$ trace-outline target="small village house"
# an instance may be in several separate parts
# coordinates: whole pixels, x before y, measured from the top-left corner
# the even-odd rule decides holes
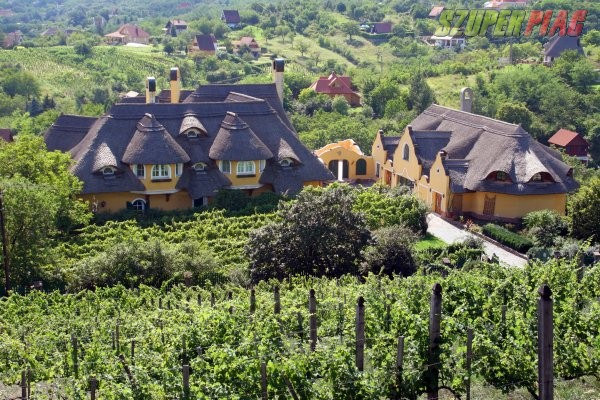
[[[390,22],[378,22],[373,24],[371,31],[372,34],[388,34],[392,33],[392,23]]]
[[[587,163],[589,160],[588,154],[589,144],[579,133],[565,129],[559,129],[548,141],[548,143],[564,150],[566,154],[573,156],[581,160],[582,162]]]
[[[126,44],[130,43],[145,44],[149,44],[150,34],[134,24],[125,24],[120,27],[117,31],[104,35],[108,43],[113,44]]]
[[[520,126],[471,113],[472,91],[466,87],[461,93],[461,110],[456,110],[434,104],[414,119],[400,137],[387,137],[380,131],[373,144],[372,151],[378,180],[392,186],[407,185],[413,188],[415,194],[429,205],[434,212],[447,216],[465,215],[491,220],[517,221],[531,211],[550,209],[564,215],[567,194],[578,187],[572,175],[572,169],[563,162],[558,152],[537,142]]]
[[[435,46],[442,48],[451,49],[463,49],[466,45],[466,38],[459,34],[452,36],[442,36],[432,35],[428,41]]]
[[[241,18],[239,13],[238,10],[223,10],[221,16],[221,20],[228,26],[233,29],[234,29],[240,26],[241,22]]]
[[[361,99],[360,95],[352,90],[351,85],[351,78],[347,76],[338,76],[334,71],[327,77],[321,77],[309,87],[311,89],[319,93],[325,94],[332,98],[336,96],[343,96],[351,106],[360,106]]]
[[[170,35],[174,37],[175,37],[182,33],[182,32],[186,31],[188,26],[186,21],[179,19],[173,19],[175,20],[170,20],[168,21],[163,29],[166,35]]]
[[[3,47],[7,49],[13,48],[13,47],[21,45],[23,42],[23,36],[21,31],[20,30],[16,30],[16,31],[5,34],[3,41]]]
[[[195,53],[203,55],[215,55],[217,50],[217,40],[213,34],[198,34],[200,35],[195,35],[191,43],[188,48],[188,53],[193,54]]]
[[[527,6],[530,1],[528,0],[492,0],[484,3],[483,8],[487,9],[491,9],[500,10],[511,8],[523,8]]]
[[[584,55],[584,52],[580,42],[580,37],[572,37],[567,35],[563,36],[556,34],[544,45],[543,56],[543,63],[548,66],[552,65],[553,61],[560,56],[563,52],[573,50],[571,51],[576,51],[579,55]]]
[[[338,181],[363,182],[375,179],[375,174],[373,157],[364,154],[356,143],[351,139],[347,139],[339,142],[329,144],[315,151],[316,156],[320,159],[323,164],[326,165]]]
[[[261,54],[261,47],[253,37],[249,37],[245,36],[240,39],[239,41],[235,41],[232,43],[234,48],[234,52],[237,54],[241,54],[247,51],[255,58],[258,58]]]
[[[435,19],[439,18],[440,15],[444,9],[444,6],[433,6],[428,16],[430,18]]]
[[[192,92],[182,91],[178,68],[171,69],[170,88],[165,95],[157,93],[156,78],[147,78],[146,96],[128,97],[113,106],[105,115],[98,117],[61,115],[44,135],[48,149],[69,151],[75,161],[71,171],[83,181],[82,196],[96,212],[114,212],[127,208],[142,211],[149,207],[165,210],[184,209],[208,204],[220,189],[238,189],[254,197],[264,192],[295,193],[307,185],[318,186],[335,178],[315,155],[300,142],[284,110],[282,101],[284,60],[278,59],[273,62],[274,84],[221,85],[202,85]]]

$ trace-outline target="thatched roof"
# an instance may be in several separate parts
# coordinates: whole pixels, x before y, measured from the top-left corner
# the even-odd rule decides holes
[[[429,165],[432,156],[443,149],[447,154],[444,164],[450,172],[451,183],[454,191],[486,191],[511,194],[545,194],[570,192],[578,186],[575,180],[569,175],[570,167],[564,163],[558,153],[536,141],[520,126],[478,115],[436,105],[432,105],[410,123],[418,149],[416,154],[424,166]],[[505,172],[510,178],[510,182],[500,182],[488,179],[489,175],[499,171]],[[533,176],[538,173],[548,173],[554,182],[531,182]],[[441,135],[439,139],[428,139],[437,133]],[[421,134],[417,131],[428,131]]]
[[[300,190],[306,181],[325,181],[333,179],[331,172],[299,141],[280,103],[273,84],[255,85],[207,85],[199,88],[182,103],[119,103],[114,105],[105,116],[98,118],[71,116],[61,116],[45,135],[47,144],[53,144],[53,148],[71,152],[75,162],[72,170],[84,183],[83,193],[144,191],[144,185],[132,172],[128,162],[151,164],[180,162],[184,162],[184,169],[177,185],[178,189],[187,190],[192,198],[200,197],[200,193],[213,193],[215,188],[227,187],[232,183],[216,167],[214,160],[209,153],[214,144],[224,152],[228,145],[216,139],[221,131],[233,137],[241,132],[231,132],[231,127],[244,127],[241,136],[251,137],[250,132],[255,136],[254,142],[258,144],[251,159],[268,159],[259,182],[273,185],[274,190],[279,192]],[[113,179],[107,180],[95,171],[96,155],[105,146],[109,148],[117,162],[118,172]],[[181,129],[201,123],[207,134],[196,138],[191,138],[180,134]],[[287,157],[298,161],[291,167],[280,167],[277,159]],[[196,162],[205,162],[208,166],[207,171],[198,173],[190,167]],[[278,104],[281,111],[271,105]],[[156,147],[167,148],[159,152]],[[234,160],[243,160],[240,155]],[[230,113],[237,115],[237,120]]]
[[[189,157],[186,153],[176,141],[156,119],[153,114],[145,114],[143,118],[137,123],[137,129],[127,147],[122,160],[128,164],[169,164],[184,163],[190,161]]]
[[[574,50],[583,56],[584,52],[581,45],[579,37],[574,37],[566,35],[564,36],[560,36],[556,33],[544,46],[544,56],[549,57],[557,58],[564,52],[570,50]]]
[[[264,160],[272,158],[273,154],[248,126],[236,113],[228,112],[221,125],[221,127],[210,149],[209,158],[216,160],[235,160],[239,161]]]

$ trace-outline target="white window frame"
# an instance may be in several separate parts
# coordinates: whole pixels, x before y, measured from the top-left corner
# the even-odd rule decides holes
[[[141,198],[137,198],[132,201],[131,200],[131,205],[134,210],[139,211],[145,211],[146,209],[147,204],[145,200]],[[135,204],[137,202],[141,202],[142,204],[141,209]]]
[[[266,166],[266,160],[259,160],[259,170],[261,174],[264,170]]]
[[[231,174],[231,161],[227,160],[222,160],[220,161],[219,162],[219,168],[222,173]]]
[[[177,163],[176,165],[175,172],[175,176],[178,177],[182,175],[183,168],[183,164],[181,163]]]
[[[141,179],[145,179],[145,166],[142,164],[134,164],[133,167],[133,171],[136,177],[140,178]],[[141,167],[141,170],[142,174],[139,174],[140,170]]]
[[[290,158],[284,158],[279,161],[280,166],[284,167],[288,167],[292,166],[293,162]]]
[[[152,180],[170,179],[171,177],[171,168],[169,164],[156,164],[152,166],[151,175]]]
[[[238,176],[255,175],[256,173],[256,168],[255,161],[238,161],[237,164],[236,169],[236,173]]]

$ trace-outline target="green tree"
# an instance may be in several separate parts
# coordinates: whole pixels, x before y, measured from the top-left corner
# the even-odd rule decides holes
[[[309,48],[309,44],[305,41],[303,40],[299,40],[297,43],[297,47],[298,51],[300,51],[302,57],[304,57],[304,55]]]
[[[18,95],[28,98],[40,96],[40,85],[32,74],[26,71],[12,69],[0,76],[0,83],[4,92],[11,97]]]
[[[379,82],[374,89],[370,91],[366,99],[367,103],[372,107],[375,114],[381,117],[384,115],[387,102],[391,100],[396,99],[401,96],[401,91],[397,83],[390,80],[386,79]]]
[[[583,34],[582,40],[581,40],[584,46],[600,46],[600,31],[598,30],[590,30],[589,32],[584,35]]]
[[[433,103],[436,101],[435,96],[432,90],[421,73],[417,73],[412,78],[410,82],[409,93],[407,102],[410,109],[414,110],[418,113],[422,112]]]
[[[360,29],[357,23],[355,22],[349,21],[351,22],[345,22],[342,26],[342,31],[349,36],[349,41],[352,41],[352,37],[357,35],[360,33]]]
[[[28,284],[33,280],[50,278],[40,267],[46,264],[53,239],[69,231],[75,226],[85,223],[91,218],[87,205],[74,197],[81,191],[82,184],[69,170],[71,159],[68,154],[56,151],[52,152],[47,151],[42,137],[26,134],[18,134],[14,143],[0,142],[0,188],[3,192],[11,271],[11,280],[14,285]]]
[[[342,115],[347,115],[350,107],[348,101],[342,96],[335,96],[332,102],[332,111],[336,112]]]
[[[520,124],[526,131],[530,130],[533,118],[532,114],[527,108],[525,104],[523,103],[506,102],[501,104],[498,109],[495,117],[500,120],[516,124]]]
[[[376,230],[373,234],[374,244],[367,247],[364,253],[364,261],[361,266],[361,272],[365,273],[372,272],[377,274],[381,273],[390,275],[397,274],[404,276],[410,276],[416,272],[416,265],[412,255],[412,249],[417,240],[417,236],[409,229],[401,225],[393,225]]]
[[[590,129],[586,137],[587,140],[590,145],[589,149],[589,153],[595,164],[600,165],[600,124]]]
[[[600,210],[600,177],[596,176],[579,189],[579,191],[570,197],[567,204],[568,208],[569,228],[572,235],[577,238],[586,239],[593,236],[593,240],[596,242],[600,241],[600,212],[597,211]]]
[[[315,276],[329,276],[336,277],[354,271],[360,258],[361,251],[370,239],[370,234],[366,226],[364,218],[353,210],[354,194],[349,186],[335,185],[326,189],[314,188],[304,189],[298,196],[296,201],[281,204],[277,214],[279,222],[272,223],[251,233],[248,244],[245,249],[251,261],[251,274],[253,282],[274,277],[280,278],[292,274],[307,274]]]
[[[528,236],[533,240],[535,246],[542,247],[551,247],[557,238],[565,234],[567,229],[567,225],[564,217],[560,216],[555,210],[540,210],[538,211],[530,212],[523,219],[524,224],[527,229]]]

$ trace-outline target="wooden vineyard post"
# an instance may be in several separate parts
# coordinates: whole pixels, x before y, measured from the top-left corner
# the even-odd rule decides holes
[[[211,292],[211,298],[210,303],[211,301],[211,307],[214,307],[215,303],[215,296],[214,292]]]
[[[32,375],[31,370],[28,366],[27,371],[27,398],[30,399],[31,397],[31,385]]]
[[[120,328],[119,323],[117,323],[115,329],[115,344],[117,353],[121,352],[120,351]]]
[[[90,392],[91,400],[96,400],[96,391],[98,387],[98,381],[93,375],[89,380]]]
[[[399,336],[398,339],[396,359],[396,369],[395,374],[396,372],[395,381],[395,399],[398,400],[402,399],[402,378],[403,370],[404,348],[404,340],[405,340],[404,336]]]
[[[23,370],[21,374],[21,400],[27,400],[27,385],[26,370]]]
[[[73,370],[76,378],[78,378],[79,369],[78,362],[78,341],[75,335],[71,335],[72,351]]]
[[[309,330],[310,340],[310,350],[315,352],[317,341],[317,317],[316,312],[317,308],[314,288],[312,290],[311,288],[309,298],[309,326],[310,332]]]
[[[190,369],[189,365],[184,365],[182,366],[183,390],[183,399],[185,400],[189,400],[190,398],[190,387],[189,383],[190,373]]]
[[[268,400],[268,388],[267,375],[266,364],[265,362],[261,362],[261,396],[262,400]]]
[[[299,337],[301,344],[304,340],[304,325],[303,317],[301,312],[297,312],[297,316],[298,330]]]
[[[202,297],[201,293],[198,293],[197,296],[197,303],[199,307],[202,305]]]
[[[255,290],[253,287],[250,292],[250,313],[253,314],[255,313],[256,307],[256,299]]]
[[[132,340],[131,343],[131,360],[132,364],[134,364],[135,352],[135,340]]]
[[[540,297],[538,304],[538,376],[539,400],[553,400],[553,301],[551,297],[552,293],[548,285],[544,284],[538,290]]]
[[[340,343],[343,343],[343,334],[345,321],[344,318],[344,304],[340,302],[338,303],[339,323],[339,327]]]
[[[472,356],[473,358],[472,352],[473,332],[473,328],[468,328],[467,331],[466,359],[466,363],[467,375],[465,379],[466,387],[466,400],[471,400],[471,386],[472,364]]]
[[[438,391],[439,371],[440,355],[441,333],[440,327],[441,323],[442,297],[442,289],[441,284],[437,283],[433,286],[430,304],[429,335],[429,343],[428,366],[426,381],[427,395],[427,399],[430,400],[438,399]]]
[[[364,299],[361,295],[357,300],[356,317],[356,366],[359,371],[364,371],[364,359],[365,337],[365,331],[364,308]]]
[[[280,290],[279,286],[275,286],[274,291],[274,314],[280,314],[281,310],[280,295]]]

